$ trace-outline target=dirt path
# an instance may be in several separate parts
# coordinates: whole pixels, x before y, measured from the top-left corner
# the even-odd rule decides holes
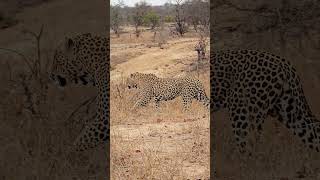
[[[133,179],[145,178],[150,179],[183,179],[209,179],[209,118],[208,114],[201,104],[195,102],[192,107],[193,111],[189,114],[181,113],[181,104],[179,99],[161,104],[162,108],[160,114],[155,113],[151,103],[151,105],[141,110],[136,114],[123,115],[124,112],[114,111],[115,106],[128,106],[125,101],[118,101],[114,100],[112,95],[111,100],[114,104],[111,110],[111,149],[114,159],[111,161],[117,166],[124,164],[130,164],[125,167],[119,168],[113,171],[112,177],[116,179],[121,176],[129,176]],[[135,72],[153,73],[159,76],[164,77],[180,76],[187,72],[189,67],[197,57],[197,53],[194,50],[194,46],[197,42],[197,38],[184,38],[169,41],[162,49],[154,45],[138,43],[122,44],[117,43],[111,44],[111,80],[116,82],[121,78]],[[126,159],[122,163],[121,159]]]
[[[161,49],[158,47],[152,47],[148,48],[140,44],[124,46],[117,46],[111,47],[111,56],[121,56],[122,58],[126,58],[123,63],[116,65],[115,70],[111,71],[111,80],[117,79],[122,75],[129,75],[130,73],[137,72],[153,73],[162,76],[166,76],[174,74],[180,74],[182,70],[186,69],[186,64],[190,64],[193,60],[197,58],[197,53],[193,50],[195,44],[197,40],[196,38],[189,38],[181,40],[177,40],[169,42],[165,49]],[[138,56],[132,56],[133,51]],[[180,63],[181,60],[185,63]]]

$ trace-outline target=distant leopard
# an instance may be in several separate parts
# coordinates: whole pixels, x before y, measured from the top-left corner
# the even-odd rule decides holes
[[[247,152],[248,136],[252,132],[251,127],[260,134],[262,129],[262,126],[267,115],[273,115],[303,141],[307,147],[314,149],[319,153],[320,147],[320,123],[312,113],[303,91],[300,79],[296,71],[288,61],[281,57],[270,53],[251,50],[228,50],[224,51],[211,51],[211,73],[210,77],[211,85],[211,104],[213,113],[223,108],[227,108],[229,112],[233,130],[237,144],[241,152]]]
[[[109,67],[110,58],[109,55],[110,51],[109,44],[109,38],[97,36],[87,33],[65,38],[65,41],[59,45],[54,54],[54,58],[50,74],[50,78],[60,86],[64,87],[70,83],[78,83],[80,82],[84,85],[92,85],[96,86],[98,91],[97,104],[97,112],[96,119],[84,128],[77,138],[74,143],[74,147],[76,151],[83,151],[97,146],[105,142],[109,141],[109,135],[110,131],[109,126]]]
[[[191,77],[169,78],[160,78],[153,74],[146,74],[137,72],[130,75],[127,81],[128,88],[139,88],[139,94],[138,101],[135,103],[134,108],[141,106],[146,106],[154,98],[156,105],[158,109],[160,101],[165,101],[172,100],[180,96],[182,97],[182,101],[184,108],[184,110],[188,110],[193,98],[196,99],[209,109],[210,105],[210,101],[206,94],[202,83],[197,79]]]

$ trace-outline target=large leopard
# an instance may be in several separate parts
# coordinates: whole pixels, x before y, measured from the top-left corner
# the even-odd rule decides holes
[[[193,99],[195,99],[202,103],[203,105],[209,109],[210,105],[210,101],[206,94],[202,83],[197,79],[189,76],[185,77],[173,78],[160,78],[153,74],[148,74],[136,72],[132,74],[128,77],[127,82],[128,88],[140,88],[139,92],[138,99],[134,106],[134,108],[141,106],[146,106],[153,98],[156,104],[156,108],[159,108],[159,102],[164,101],[172,100],[180,96],[182,97],[182,101],[184,108],[184,110],[188,110]]]
[[[282,123],[303,141],[305,145],[319,152],[320,148],[320,123],[312,113],[303,91],[300,79],[296,71],[288,61],[281,57],[270,53],[251,50],[228,50],[224,51],[212,51],[210,55],[211,59],[211,103],[212,113],[224,108],[228,109],[232,123],[233,131],[240,153],[249,152],[248,145],[248,135],[254,131],[260,134],[262,130],[262,126],[267,115],[276,116],[281,123]]]
[[[63,87],[70,83],[76,83],[80,82],[84,85],[95,85],[98,91],[96,119],[84,128],[75,140],[74,145],[75,151],[83,151],[97,146],[105,142],[109,141],[110,132],[109,125],[109,63],[110,59],[109,54],[109,38],[97,36],[87,33],[65,38],[65,41],[59,45],[54,54],[54,58],[51,70],[50,77],[53,81],[57,82],[58,85]]]

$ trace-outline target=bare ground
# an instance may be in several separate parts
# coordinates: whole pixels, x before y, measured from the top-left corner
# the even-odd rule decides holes
[[[127,90],[124,84],[125,77],[134,72],[153,73],[161,77],[169,77],[180,76],[186,74],[193,74],[192,69],[192,65],[198,57],[194,50],[194,46],[197,41],[197,37],[190,37],[175,39],[170,39],[163,49],[160,49],[155,42],[152,42],[150,32],[144,32],[138,42],[127,34],[123,34],[120,41],[114,37],[111,41],[111,64],[113,65],[111,73],[111,116],[111,164],[112,172],[111,176],[115,179],[121,179],[120,177],[130,177],[133,179],[209,179],[209,112],[200,104],[194,101],[190,112],[186,113],[182,113],[181,99],[179,98],[173,101],[162,103],[160,112],[156,112],[152,104],[135,112],[129,111],[133,104],[132,99],[135,93]],[[209,93],[209,66],[202,69],[200,77],[206,87],[207,96]]]

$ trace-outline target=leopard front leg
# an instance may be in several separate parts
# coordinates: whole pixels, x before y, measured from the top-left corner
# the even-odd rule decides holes
[[[132,109],[130,110],[136,110],[138,107],[145,106],[151,101],[152,97],[151,93],[151,89],[143,89],[139,92],[138,96],[138,100],[135,103]]]
[[[183,109],[186,113],[190,108],[192,102],[192,98],[194,98],[189,94],[191,93],[185,93],[182,97]]]
[[[156,96],[155,98],[154,96],[155,105],[157,112],[159,110],[160,106],[160,100],[161,102],[163,97],[161,96]]]
[[[250,151],[248,151],[248,136],[250,132],[250,128],[251,124],[250,120],[250,116],[248,108],[248,99],[242,94],[237,91],[232,90],[230,94],[230,97],[228,97],[228,109],[230,117],[230,120],[232,124],[232,129],[235,138],[236,144],[240,153],[240,154],[249,153],[250,155]]]
[[[104,142],[109,141],[110,133],[109,125],[107,121],[101,122],[100,120],[96,120],[92,122],[88,124],[87,124],[81,132],[76,139],[74,143],[75,151],[80,152],[93,148],[103,143]],[[109,117],[106,118],[109,119]]]
[[[248,118],[248,116],[243,114],[240,115],[236,113],[236,111],[243,110],[242,108],[238,108],[236,109],[231,111],[231,114],[230,119],[232,123],[232,130],[234,134],[236,142],[236,144],[239,149],[239,151],[241,154],[246,153],[251,153],[250,150],[248,152],[248,136],[250,132]]]

